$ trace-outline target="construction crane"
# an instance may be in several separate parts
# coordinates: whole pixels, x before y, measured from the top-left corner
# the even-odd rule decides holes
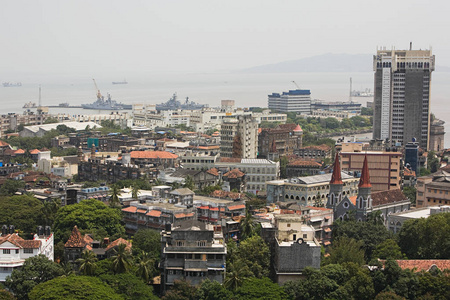
[[[103,97],[101,94],[101,93],[96,83],[95,79],[93,79],[94,84],[97,91],[97,97],[98,99],[102,99]]]
[[[295,81],[292,81],[292,83],[294,83],[298,90],[299,89],[300,90],[301,89]]]

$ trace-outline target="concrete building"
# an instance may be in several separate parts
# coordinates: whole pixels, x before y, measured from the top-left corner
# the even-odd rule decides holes
[[[437,152],[444,150],[444,144],[445,130],[444,126],[445,122],[441,120],[436,119],[431,123],[430,136],[429,150]]]
[[[258,147],[258,123],[252,116],[246,115],[241,115],[234,118],[224,119],[221,128],[221,140],[220,153],[221,157],[245,158],[250,159],[257,157]]]
[[[294,154],[294,150],[302,147],[302,139],[303,131],[299,125],[293,124],[281,124],[274,128],[266,128],[262,129],[258,136],[258,157],[274,160],[280,157]]]
[[[374,191],[382,191],[401,188],[402,179],[401,174],[402,164],[401,166],[402,153],[398,152],[382,152],[369,151],[365,152],[343,152],[339,153],[341,161],[341,169],[344,171],[350,171],[358,173],[362,170],[364,158],[367,157],[372,189]]]
[[[411,210],[398,212],[388,215],[388,221],[386,225],[387,229],[395,233],[400,231],[405,221],[413,219],[427,218],[431,215],[442,213],[450,213],[450,206],[429,206],[431,207],[426,207],[418,209]]]
[[[14,225],[9,226],[3,225],[2,230],[2,234],[0,238],[0,248],[2,252],[0,256],[0,282],[5,282],[7,276],[10,276],[13,270],[21,267],[27,258],[33,257],[41,254],[46,256],[50,260],[54,261],[54,238],[53,234],[48,226],[44,227],[40,226],[37,232],[32,240],[26,240],[20,237],[15,231]]]
[[[314,145],[310,146],[300,147],[294,150],[294,154],[301,158],[310,159],[322,160],[326,158],[331,158],[332,156],[332,148],[327,145],[324,144],[320,145]]]
[[[430,50],[412,50],[410,46],[410,50],[388,50],[385,48],[377,50],[377,54],[373,56],[373,69],[375,73],[374,119],[373,138],[385,140],[386,139],[399,142],[404,145],[415,137],[421,148],[425,149],[429,149],[430,125],[430,94],[431,74],[435,67],[435,57]]]
[[[222,233],[214,231],[213,226],[199,222],[194,225],[190,224],[185,227],[176,227],[170,228],[170,226],[163,231],[161,237],[161,259],[160,263],[161,273],[161,286],[163,294],[173,285],[175,280],[182,280],[184,279],[194,285],[200,284],[203,280],[208,279],[223,283],[225,277],[227,248],[224,242]]]
[[[341,112],[352,112],[358,115],[361,113],[361,104],[356,102],[351,101],[345,102],[327,102],[320,100],[313,100],[311,103],[311,107],[312,113],[316,110],[328,111]]]
[[[414,140],[410,142],[408,142],[405,146],[405,166],[409,166],[409,168],[417,174],[420,170],[419,153],[419,143]]]
[[[425,176],[417,178],[417,182],[416,187],[417,191],[416,198],[416,204],[417,208],[438,205],[450,205],[450,173],[443,170],[439,170],[438,172]]]
[[[274,259],[273,261],[275,273],[275,281],[280,285],[290,280],[296,280],[301,278],[303,269],[309,267],[320,269],[321,247],[315,237],[315,231],[312,226],[304,225],[301,217],[292,215],[279,215],[275,217],[275,226],[277,230],[275,237],[274,250]]]
[[[281,94],[277,93],[273,93],[270,95],[268,95],[268,108],[273,111],[284,112],[295,112],[299,114],[310,114],[311,110],[311,96],[310,90],[305,90],[297,89],[295,90],[289,90],[289,92],[284,92]]]
[[[271,203],[296,201],[298,205],[307,206],[312,206],[325,205],[329,196],[330,186],[329,185],[332,173],[326,174],[278,180],[270,181],[266,182],[267,203]],[[343,194],[350,196],[356,196],[357,190],[358,179],[342,171],[341,177],[343,182]]]

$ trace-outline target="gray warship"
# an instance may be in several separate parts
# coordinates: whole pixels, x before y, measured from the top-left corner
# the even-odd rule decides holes
[[[208,105],[195,103],[194,101],[189,101],[189,97],[186,97],[185,103],[181,103],[181,102],[177,100],[177,95],[175,92],[172,97],[167,102],[159,104],[156,104],[156,110],[175,110],[179,109],[188,110],[199,110],[203,108],[208,107]]]
[[[84,109],[106,110],[127,110],[132,109],[132,105],[130,104],[124,104],[111,99],[111,98],[110,94],[107,94],[107,98],[105,100],[105,97],[100,95],[97,96],[97,100],[93,103],[89,104],[81,104],[81,107]]]

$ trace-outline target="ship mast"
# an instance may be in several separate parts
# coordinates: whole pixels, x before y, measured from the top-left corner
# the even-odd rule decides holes
[[[351,103],[352,100],[352,79],[350,76],[350,86],[349,99]]]

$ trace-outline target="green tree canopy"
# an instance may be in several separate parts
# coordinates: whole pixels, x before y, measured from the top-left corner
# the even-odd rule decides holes
[[[409,220],[405,221],[398,235],[398,243],[402,251],[410,259],[450,259],[450,213],[440,213],[424,218]]]
[[[44,225],[44,217],[43,210],[44,206],[40,200],[38,200],[32,196],[26,195],[17,196],[5,197],[7,196],[0,197],[0,224],[14,225],[16,229],[17,229],[24,233],[27,237],[31,237],[31,233],[35,233],[37,226]]]
[[[153,288],[150,286],[144,283],[141,279],[130,273],[124,273],[113,275],[109,274],[101,275],[99,278],[105,283],[112,288],[115,292],[123,297],[123,299],[130,300],[147,300],[160,299],[155,295],[153,293]]]
[[[0,190],[0,195],[3,196],[11,196],[15,194],[19,189],[21,189],[25,188],[25,182],[22,180],[18,180],[8,179],[1,185]]]
[[[205,279],[200,285],[197,290],[196,295],[196,299],[201,300],[228,300],[233,298],[233,294],[223,286],[223,285],[216,281],[212,281],[208,279]]]
[[[242,286],[238,288],[235,294],[236,299],[248,300],[255,299],[259,299],[274,300],[279,299],[279,300],[287,298],[282,287],[277,284],[272,282],[269,278],[265,277],[261,278],[249,278],[245,280]]]
[[[124,235],[125,229],[121,223],[122,215],[120,209],[110,208],[101,201],[92,199],[87,200],[84,200],[77,204],[69,205],[62,207],[58,212],[54,224],[55,242],[63,241],[65,242],[69,237],[72,230],[75,225],[83,232],[90,232],[94,233],[96,239],[103,239],[105,235],[115,239]]]
[[[139,250],[136,252],[143,251],[148,253],[156,259],[159,260],[160,255],[161,243],[161,237],[159,232],[155,230],[151,229],[139,229],[133,237],[133,250]]]
[[[353,262],[361,266],[365,262],[364,257],[363,242],[350,238],[346,236],[341,236],[335,240],[329,250],[329,257],[326,258],[326,263],[337,264],[341,264],[347,262]]]
[[[37,285],[50,280],[63,274],[63,270],[61,266],[54,262],[49,260],[45,255],[39,255],[26,259],[23,265],[20,269],[14,269],[11,275],[6,278],[5,285],[20,299],[28,299],[28,293]]]
[[[123,300],[124,298],[120,295],[116,293],[113,289],[96,277],[71,275],[67,277],[59,277],[40,284],[33,288],[29,295],[29,299],[34,300],[64,300],[69,299],[73,300],[82,299],[98,299]]]
[[[387,258],[400,259],[405,258],[405,255],[402,253],[400,248],[397,243],[394,239],[387,239],[378,245],[373,253],[372,257],[374,258],[387,259]]]

